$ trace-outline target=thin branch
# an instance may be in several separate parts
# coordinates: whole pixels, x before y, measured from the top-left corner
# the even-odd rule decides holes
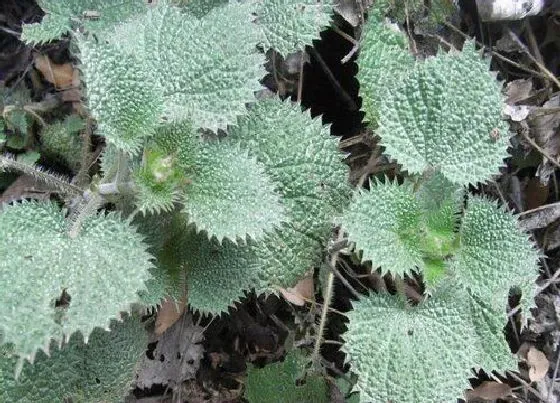
[[[554,165],[559,168],[560,168],[560,163],[557,161],[551,156],[541,147],[531,138],[530,138],[528,134],[525,130],[521,130],[523,136],[529,143],[532,146],[551,162]]]
[[[477,45],[488,51],[494,56],[499,59],[507,63],[512,65],[517,68],[531,74],[542,78],[546,78],[546,75],[537,71],[533,70],[518,63],[487,47],[482,43],[478,41],[474,41]],[[468,40],[473,40],[469,36],[456,27],[452,24],[445,22],[443,22],[444,25],[462,36]]]
[[[10,155],[0,155],[0,171],[16,171],[26,175],[28,175],[52,187],[61,193],[76,196],[82,195],[83,189],[71,183],[69,179],[61,175],[50,172],[44,168],[36,165],[29,165],[18,161]]]
[[[352,98],[341,85],[338,81],[334,76],[332,72],[319,53],[312,47],[310,47],[310,52],[317,61],[325,73],[329,81],[333,87],[340,96],[348,106],[349,110],[357,110],[358,108],[356,104]]]
[[[553,393],[556,388],[556,378],[558,374],[560,361],[560,352],[557,357],[555,367],[552,378],[551,379],[551,383],[547,396],[547,401],[549,402],[553,401],[551,399]],[[560,340],[560,335],[557,339],[556,343],[557,345]]]
[[[331,27],[333,30],[335,32],[354,45],[359,45],[359,41],[358,41],[350,35],[344,32],[335,24],[334,23]]]
[[[554,208],[560,206],[560,202],[556,202],[548,204],[539,206],[539,207],[529,210],[524,211],[519,213],[518,216],[522,216],[525,215],[544,210],[550,208]]]
[[[334,284],[334,274],[332,270],[330,270],[327,277],[327,282],[325,287],[324,298],[324,302],[319,325],[319,328],[317,332],[314,348],[311,359],[314,364],[319,362],[320,353],[320,349],[324,331],[326,325],[328,310],[330,306],[332,300]],[[339,252],[335,252],[331,255],[329,263],[330,263],[330,267],[335,267],[338,257]],[[343,233],[340,229],[338,236],[337,241],[340,241],[343,237]]]
[[[544,74],[548,78],[554,82],[556,86],[560,89],[560,82],[552,72],[546,68],[543,63],[542,63],[527,49],[526,45],[522,43],[520,39],[509,29],[508,30],[510,36],[523,50],[527,55],[537,66]]]
[[[303,82],[304,74],[303,76],[304,66],[304,62],[305,58],[304,57],[305,51],[301,51],[300,54],[300,59],[299,76],[297,92],[297,102],[301,104],[302,98],[303,86]]]

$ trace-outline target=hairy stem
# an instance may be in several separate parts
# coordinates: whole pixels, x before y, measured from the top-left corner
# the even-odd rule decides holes
[[[76,196],[82,195],[83,191],[80,187],[70,183],[68,179],[60,175],[52,173],[39,166],[34,166],[23,163],[8,155],[0,155],[0,171],[16,171],[34,178],[39,181],[43,182],[61,193]]]
[[[327,316],[333,296],[334,276],[333,268],[334,268],[338,259],[340,249],[331,254],[329,261],[329,271],[324,291],[324,298],[319,327],[316,336],[313,353],[311,359],[314,365],[320,363],[320,349],[327,320]],[[335,243],[339,243],[343,238],[343,234],[341,230]]]

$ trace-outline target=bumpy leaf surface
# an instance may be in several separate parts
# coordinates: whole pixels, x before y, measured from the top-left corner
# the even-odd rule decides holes
[[[197,168],[191,184],[186,188],[184,198],[184,209],[189,221],[194,223],[199,230],[207,231],[208,236],[217,238],[221,242],[225,237],[234,242],[239,238],[244,239],[248,236],[254,239],[262,238],[265,231],[271,230],[285,220],[284,208],[273,183],[265,171],[263,164],[250,157],[232,142],[224,141],[216,143],[209,143],[199,152]]]
[[[213,8],[225,5],[228,3],[228,0],[184,0],[179,3],[182,7],[190,13],[200,18],[204,16],[210,12]]]
[[[461,210],[463,201],[464,189],[448,180],[439,172],[435,172],[425,179],[421,179],[422,182],[416,194],[418,200],[426,218],[426,226],[432,231],[443,234],[449,234],[458,229],[458,214]]]
[[[180,9],[160,1],[143,17],[119,26],[111,39],[115,45],[137,56],[140,61],[136,68],[147,70],[151,81],[163,93],[164,117],[171,121],[189,120],[194,128],[225,129],[228,124],[233,124],[237,116],[245,113],[245,104],[254,100],[254,92],[260,88],[259,79],[265,75],[263,56],[258,53],[256,45],[259,41],[259,31],[251,18],[251,3],[234,3],[213,9],[200,19],[189,13],[182,13]]]
[[[406,36],[395,27],[391,27],[384,20],[384,15],[377,3],[364,29],[358,65],[359,69],[357,77],[360,83],[360,95],[362,99],[362,109],[366,114],[366,119],[376,127],[377,123],[381,101],[385,99],[385,93],[393,91],[394,87],[411,68],[414,64],[414,58],[408,51],[408,44]]]
[[[133,15],[138,14],[146,10],[146,2],[142,0],[121,0],[117,1],[109,0],[39,0],[38,3],[43,9],[47,13],[41,23],[23,25],[22,39],[28,43],[41,43],[59,39],[62,35],[71,30],[76,23],[82,23],[88,31],[97,32],[122,21]]]
[[[420,225],[422,218],[422,212],[410,185],[400,185],[388,182],[372,186],[370,191],[360,190],[339,221],[344,231],[348,233],[349,240],[356,244],[356,249],[363,252],[363,260],[371,261],[374,268],[381,267],[383,273],[403,274],[424,266],[420,244]]]
[[[99,134],[103,135],[109,143],[130,154],[138,152],[145,139],[153,134],[162,109],[161,93],[153,86],[152,80],[145,70],[135,67],[140,63],[146,62],[138,59],[136,55],[130,55],[123,52],[118,48],[106,43],[99,43],[94,39],[83,39],[79,40],[80,56],[83,65],[82,69],[87,90],[88,105],[92,115],[97,121]]]
[[[449,269],[459,284],[469,290],[498,314],[505,315],[504,309],[507,305],[510,287],[517,287],[521,289],[522,293],[521,307],[525,313],[529,314],[529,308],[533,306],[536,289],[535,283],[538,273],[538,254],[532,243],[528,240],[528,236],[519,229],[515,217],[489,200],[476,196],[470,198],[467,208],[464,214],[460,231],[460,248],[449,265]]]
[[[246,397],[250,403],[254,403],[269,402],[274,403],[289,402],[314,403],[329,402],[328,389],[324,378],[317,375],[310,375],[305,378],[305,383],[299,387],[297,384],[298,379],[302,379],[305,371],[306,359],[304,355],[297,350],[293,350],[288,353],[283,362],[269,364],[260,369],[253,366],[249,369],[246,384]]]
[[[184,247],[174,246],[185,251],[203,251],[205,255],[184,257],[188,267],[189,301],[192,307],[210,313],[222,313],[247,290],[254,288],[259,292],[278,286],[292,286],[304,274],[313,268],[320,260],[324,242],[330,233],[332,216],[340,212],[348,194],[347,169],[341,162],[342,156],[337,147],[337,140],[329,136],[327,129],[322,126],[319,119],[312,120],[308,112],[302,113],[298,105],[272,99],[260,102],[253,106],[248,116],[239,120],[238,126],[231,128],[230,139],[237,142],[262,164],[266,173],[272,180],[286,208],[286,222],[278,229],[267,232],[261,241],[248,241],[246,245],[235,246],[228,242],[223,252],[211,244],[194,248],[188,244],[192,240],[185,240]],[[204,242],[196,237],[195,242]],[[196,299],[190,292],[197,293]]]
[[[9,284],[0,291],[0,304],[11,308],[1,313],[0,330],[4,343],[13,343],[15,353],[27,358],[32,357],[38,349],[47,347],[51,338],[60,340],[63,335],[68,336],[77,331],[88,337],[95,326],[107,327],[110,319],[129,309],[129,304],[137,301],[136,292],[144,288],[144,281],[149,278],[148,270],[151,266],[150,257],[139,234],[113,214],[93,216],[86,221],[79,236],[72,240],[68,235],[63,214],[54,203],[37,203],[33,202],[6,206],[0,215],[0,255],[4,257],[0,262],[0,284]],[[72,299],[67,308],[55,308],[55,301],[61,297],[64,290]],[[34,332],[28,331],[32,325]]]
[[[462,397],[464,389],[469,387],[468,379],[471,368],[487,365],[486,370],[502,370],[514,362],[500,330],[486,326],[471,314],[469,297],[467,293],[450,288],[441,290],[430,299],[415,307],[406,306],[399,298],[385,294],[375,294],[362,298],[354,304],[354,309],[347,314],[350,320],[347,333],[343,335],[345,342],[343,349],[348,355],[352,370],[359,375],[356,388],[360,393],[360,401],[367,402],[393,401],[407,403],[425,401],[450,402]]]
[[[329,25],[332,11],[332,2],[328,0],[259,0],[256,12],[256,21],[263,31],[266,46],[274,49],[284,55],[303,49],[307,45],[311,45],[313,40],[319,39],[319,32]]]
[[[69,343],[59,349],[56,343],[52,342],[49,356],[42,352],[38,353],[33,364],[26,363],[16,381],[14,371],[18,358],[10,355],[10,346],[0,347],[0,400],[4,402],[33,402],[42,403],[61,402],[68,398],[84,402],[98,402],[102,401],[113,402],[122,401],[127,394],[133,377],[135,364],[145,350],[147,343],[147,333],[137,317],[128,317],[122,322],[112,322],[110,333],[98,328],[92,333],[88,344],[84,344],[81,335],[76,334],[71,337]]]
[[[258,264],[257,259],[249,248],[237,246],[228,240],[224,240],[221,245],[213,240],[209,240],[205,234],[195,234],[194,231],[189,231],[184,238],[182,246],[185,257],[184,264],[187,270],[188,302],[194,308],[205,313],[219,314],[227,311],[234,301],[238,301],[244,295],[244,291],[251,289],[259,284],[257,276]]]
[[[508,126],[501,118],[502,105],[501,85],[489,71],[489,61],[482,59],[473,42],[467,42],[462,52],[442,54],[417,64],[413,71],[391,91],[387,92],[380,106],[379,133],[387,153],[411,173],[421,173],[430,168],[437,168],[451,181],[460,184],[474,184],[488,179],[497,172],[507,154],[509,139]]]
[[[338,149],[338,140],[330,136],[328,127],[323,126],[319,118],[312,119],[308,110],[302,113],[299,105],[274,98],[261,101],[254,105],[247,116],[239,119],[238,124],[231,128],[230,136],[265,165],[265,170],[277,185],[287,209],[294,229],[311,237],[316,236],[320,238],[331,229],[332,216],[347,202],[347,167],[341,162],[343,156]]]
[[[43,128],[41,134],[42,152],[50,156],[55,156],[66,162],[75,173],[81,165],[82,147],[79,132],[85,128],[85,123],[78,115],[71,115],[63,121],[56,122]]]

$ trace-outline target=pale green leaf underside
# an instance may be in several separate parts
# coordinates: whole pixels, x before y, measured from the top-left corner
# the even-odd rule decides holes
[[[257,368],[251,365],[248,371],[246,386],[245,396],[250,403],[260,403],[264,402],[275,403],[291,402],[306,403],[324,403],[329,402],[328,394],[328,390],[325,379],[318,375],[310,375],[304,378],[304,374],[307,361],[305,356],[298,350],[292,350],[286,356],[283,362],[272,363],[267,365],[263,368]],[[299,387],[297,384],[298,379],[305,379],[305,383]]]
[[[473,42],[467,42],[460,53],[442,53],[421,63],[417,63],[413,71],[394,88],[386,94],[380,107],[379,132],[387,153],[411,173],[421,173],[430,168],[437,168],[452,182],[465,185],[487,180],[498,171],[506,156],[509,139],[508,126],[501,118],[502,106],[501,85],[489,71],[489,62],[481,58],[479,53],[475,50]],[[490,136],[495,128],[500,134],[497,139]]]
[[[360,49],[357,78],[360,83],[360,95],[362,99],[362,109],[366,114],[365,119],[376,127],[379,114],[380,103],[385,99],[385,93],[392,91],[394,87],[411,68],[414,64],[414,58],[408,51],[408,44],[406,36],[393,27],[388,26],[378,10],[370,17],[364,29]]]
[[[147,343],[147,334],[138,317],[129,316],[122,322],[112,322],[110,333],[98,328],[93,331],[88,344],[84,344],[81,335],[76,334],[71,337],[69,343],[59,349],[56,343],[52,342],[49,356],[42,352],[38,352],[33,364],[25,363],[22,371],[17,380],[13,379],[17,358],[9,355],[10,346],[0,347],[0,400],[4,402],[31,402],[42,403],[61,402],[68,398],[72,398],[76,401],[91,402],[107,401],[112,402],[122,401],[128,393],[134,372],[135,364],[145,350]]]
[[[245,104],[254,100],[254,92],[261,88],[258,80],[265,75],[263,55],[259,54],[255,46],[259,41],[259,31],[252,21],[250,3],[235,3],[213,9],[201,19],[161,2],[151,8],[143,18],[138,18],[118,27],[111,40],[125,51],[136,55],[140,62],[136,69],[145,69],[150,76],[150,81],[162,93],[164,110],[163,115],[168,121],[190,120],[194,128],[223,129],[235,122],[236,117],[246,112]]]
[[[483,324],[478,327],[473,326],[467,293],[458,292],[448,293],[442,291],[418,307],[406,307],[397,297],[386,294],[375,294],[361,298],[347,315],[350,320],[347,333],[343,335],[345,342],[343,349],[348,355],[352,370],[358,375],[357,389],[360,393],[360,401],[371,402],[393,401],[403,403],[412,403],[424,401],[445,402],[455,402],[469,386],[468,380],[471,368],[486,364],[491,366],[487,370],[503,370],[503,363],[514,363],[502,333],[488,335]]]
[[[381,267],[383,273],[403,274],[424,266],[422,255],[419,245],[421,215],[420,204],[416,199],[410,185],[400,185],[388,182],[372,186],[370,191],[359,191],[339,221],[343,230],[347,233],[350,241],[356,243],[356,249],[363,252],[362,260],[371,261],[374,268]]]
[[[305,45],[311,45],[313,40],[319,39],[319,32],[329,25],[332,12],[332,2],[328,0],[260,0],[256,12],[256,21],[263,31],[266,46],[274,49],[284,55],[304,49]]]
[[[80,38],[79,44],[84,80],[87,90],[88,105],[92,115],[97,121],[99,134],[103,135],[109,143],[130,154],[137,153],[142,146],[145,139],[153,135],[162,109],[162,102],[160,93],[152,84],[151,79],[145,71],[136,67],[140,63],[145,63],[136,56],[124,53],[118,48],[105,43],[101,44],[95,39]]]
[[[0,261],[0,284],[5,284],[0,293],[0,305],[13,307],[3,312],[0,319],[0,332],[5,343],[14,343],[14,352],[26,358],[33,357],[38,349],[47,347],[51,338],[59,340],[79,330],[87,337],[96,326],[107,327],[110,319],[129,309],[129,305],[137,301],[137,291],[144,288],[144,281],[149,278],[150,257],[140,235],[113,214],[94,216],[84,223],[81,233],[75,240],[68,237],[63,214],[54,203],[36,203],[32,202],[6,206],[0,215],[0,256],[5,256]],[[55,301],[60,298],[64,289],[71,296],[71,304],[63,312],[55,308]],[[33,324],[33,332],[29,331],[29,325]]]
[[[528,236],[519,229],[515,217],[496,205],[496,203],[477,196],[470,197],[462,222],[460,232],[461,242],[460,247],[453,259],[449,264],[449,269],[456,281],[486,303],[496,312],[505,315],[504,309],[507,305],[509,291],[511,287],[519,287],[523,293],[521,306],[525,314],[529,314],[529,308],[533,306],[536,289],[535,281],[538,275],[538,254],[533,244],[529,241]]]
[[[191,184],[186,188],[184,196],[184,209],[189,221],[195,223],[198,230],[206,231],[209,237],[216,237],[220,243],[225,237],[234,242],[239,238],[244,240],[247,236],[253,239],[261,239],[266,231],[271,230],[285,220],[284,208],[272,182],[265,171],[264,166],[231,142],[207,143],[198,154],[197,168]]]
[[[22,39],[28,43],[43,43],[58,39],[75,26],[83,24],[89,32],[98,32],[124,20],[133,15],[138,14],[146,10],[146,1],[140,0],[39,0],[38,3],[46,13],[41,23],[23,25]]]

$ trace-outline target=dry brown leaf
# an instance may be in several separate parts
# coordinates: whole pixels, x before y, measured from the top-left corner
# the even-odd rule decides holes
[[[70,63],[58,64],[53,63],[47,55],[41,54],[36,54],[34,60],[35,64],[35,68],[41,72],[46,80],[54,85],[56,89],[61,90],[71,88],[73,84],[74,74],[74,69]]]
[[[184,301],[176,302],[171,299],[166,299],[161,305],[159,309],[158,309],[154,332],[157,336],[161,335],[179,319],[184,311],[186,305]]]
[[[481,399],[490,401],[499,399],[504,398],[511,393],[511,387],[506,384],[493,381],[486,381],[477,387],[471,390],[466,391],[465,396],[468,401],[476,399]]]
[[[549,368],[549,362],[544,353],[534,347],[530,347],[530,348],[527,354],[527,363],[529,366],[529,377],[532,382],[540,381],[545,377]]]
[[[519,80],[514,80],[508,83],[505,90],[506,96],[506,103],[512,105],[519,102],[524,101],[531,96],[531,94],[533,87],[531,79],[517,79]]]
[[[293,287],[285,289],[280,287],[280,292],[287,301],[297,306],[303,306],[308,301],[314,299],[314,283],[312,275],[308,275],[302,279]]]

